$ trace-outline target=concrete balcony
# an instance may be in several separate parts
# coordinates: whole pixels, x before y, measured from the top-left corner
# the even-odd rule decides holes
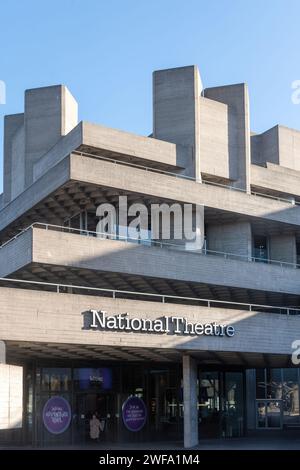
[[[127,194],[135,198],[141,198],[150,201],[189,203],[205,206],[205,217],[207,223],[219,223],[221,218],[223,223],[239,220],[247,221],[257,225],[260,230],[271,232],[275,234],[292,231],[300,236],[300,206],[283,201],[253,195],[234,189],[208,184],[202,184],[187,178],[146,167],[143,168],[106,159],[102,159],[98,156],[93,157],[85,155],[72,154],[50,169],[21,194],[3,208],[0,214],[0,230],[2,234],[2,240],[9,238],[23,228],[36,221],[49,222],[61,225],[64,219],[88,206],[96,208],[99,201],[107,200],[106,192],[112,193],[116,198],[120,194]]]
[[[292,200],[295,199],[299,202],[300,196],[299,184],[300,178],[300,172],[292,169],[287,168],[267,162],[265,167],[255,165],[251,165],[251,185],[254,191],[265,193],[275,196],[289,198]]]
[[[115,286],[112,281],[117,275],[123,278],[123,287],[129,290],[143,289],[145,291],[155,291],[169,293],[171,288],[167,281],[174,284],[175,293],[177,286],[182,295],[190,294],[189,285],[195,286],[196,294],[212,299],[210,289],[218,288],[218,298],[228,301],[228,289],[256,292],[255,300],[249,300],[245,297],[238,297],[239,301],[263,303],[263,299],[259,297],[259,292],[290,295],[296,306],[299,293],[300,270],[286,264],[269,264],[252,262],[238,255],[235,260],[230,257],[206,255],[202,253],[182,250],[182,246],[150,246],[122,241],[102,238],[91,232],[79,231],[69,234],[69,229],[36,224],[0,249],[0,277],[10,277],[17,273],[18,277],[39,280],[52,280],[63,279],[75,284],[93,282],[97,287],[104,278],[108,285]],[[136,284],[126,285],[125,276],[133,278]],[[197,292],[197,285],[202,286],[202,291]]]

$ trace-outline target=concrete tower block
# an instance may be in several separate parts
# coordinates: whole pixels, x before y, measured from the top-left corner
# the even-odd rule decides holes
[[[24,114],[5,115],[4,122],[4,173],[3,178],[4,182],[3,186],[4,200],[4,205],[10,202],[12,198],[24,190],[25,180],[24,170],[25,164],[25,148],[24,125]]]
[[[240,84],[208,88],[203,91],[205,97],[228,105],[228,139],[229,161],[229,173],[230,179],[234,180],[233,185],[250,192],[250,163],[251,159],[250,138],[250,127],[249,104],[248,88],[245,83]]]
[[[202,83],[197,66],[187,66],[178,68],[155,71],[153,75],[153,137],[159,139],[191,147],[190,151],[185,157],[184,165],[186,169],[185,174],[201,179],[199,151],[199,108],[198,103],[202,88]]]
[[[52,86],[27,90],[25,93],[25,183],[26,187],[33,182],[33,165],[38,160],[56,144],[60,138],[72,130],[78,123],[78,108],[75,100],[67,88],[62,85]]]

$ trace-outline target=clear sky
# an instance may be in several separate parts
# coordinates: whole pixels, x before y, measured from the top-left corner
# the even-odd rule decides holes
[[[251,118],[252,131],[260,132],[278,123],[300,129],[300,105],[293,104],[291,98],[291,82],[300,79],[300,0],[50,0],[0,0],[0,79],[6,83],[7,94],[5,106],[0,104],[0,133],[1,137],[0,166],[2,169],[3,115],[23,111],[23,94],[25,89],[61,83],[67,85],[79,103],[80,119],[86,120],[141,134],[148,135],[152,127],[152,71],[158,69],[197,64],[205,87],[234,83],[247,82],[250,90]]]

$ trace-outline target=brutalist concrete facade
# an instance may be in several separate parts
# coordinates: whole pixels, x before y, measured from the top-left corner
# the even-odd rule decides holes
[[[298,371],[291,362],[292,343],[300,338],[299,313],[300,277],[299,264],[300,248],[299,131],[277,126],[259,135],[250,132],[248,87],[245,83],[204,89],[197,66],[191,66],[153,72],[153,131],[148,138],[86,122],[78,122],[76,101],[64,85],[26,90],[24,113],[5,117],[4,136],[4,190],[0,198],[0,278],[1,402],[0,435],[3,440],[38,445],[82,442],[84,426],[88,417],[87,407],[79,404],[96,393],[94,389],[83,394],[76,370],[109,366],[119,378],[134,364],[150,369],[143,386],[129,391],[119,384],[104,396],[107,404],[105,421],[114,419],[108,439],[123,441],[122,404],[129,395],[141,395],[148,410],[148,419],[137,445],[157,432],[161,439],[176,438],[189,447],[197,445],[201,432],[217,426],[223,436],[233,436],[238,423],[238,435],[273,427],[284,431],[290,422],[296,428],[299,420],[299,380],[285,380],[286,370]],[[159,203],[202,206],[201,247],[191,251],[176,240],[138,243],[126,236],[98,236],[96,211],[99,204],[108,203],[117,207],[119,196],[127,196],[129,203],[142,203],[147,207]],[[56,435],[55,440],[43,430],[43,405],[54,395],[68,396],[72,417],[68,431]],[[136,329],[91,328],[90,316],[93,311],[135,318]],[[189,331],[142,331],[141,321],[169,321],[171,317],[182,318],[191,325]],[[50,376],[57,369],[71,371],[67,388],[52,388]],[[272,379],[257,380],[261,370],[268,378],[273,369],[281,371],[281,385],[268,392]],[[215,334],[203,325],[213,324],[233,327],[234,335]],[[161,368],[177,378],[164,389],[162,376],[156,380]],[[257,391],[257,385],[265,388],[265,397]],[[99,388],[96,399],[105,399]],[[293,391],[279,393],[280,386]],[[237,421],[231,418],[240,409]],[[176,420],[176,434],[171,430]],[[242,384],[237,398],[238,384]]]

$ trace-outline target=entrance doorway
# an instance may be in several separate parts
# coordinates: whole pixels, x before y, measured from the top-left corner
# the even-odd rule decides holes
[[[153,369],[149,371],[148,382],[149,389],[148,400],[149,418],[148,422],[149,432],[149,438],[152,440],[163,439],[167,437],[168,440],[177,439],[183,431],[183,417],[182,392],[176,371]]]
[[[208,372],[201,372],[199,376],[199,397],[198,401],[199,415],[199,434],[207,438],[222,437],[240,437],[244,435],[244,373],[239,371],[229,372],[210,371]]]
[[[91,392],[89,393],[77,393],[75,396],[75,414],[73,422],[73,434],[75,443],[94,443],[90,436],[90,421],[94,414],[100,422],[99,442],[113,441],[116,436],[116,415],[115,398],[112,393],[99,393]]]

